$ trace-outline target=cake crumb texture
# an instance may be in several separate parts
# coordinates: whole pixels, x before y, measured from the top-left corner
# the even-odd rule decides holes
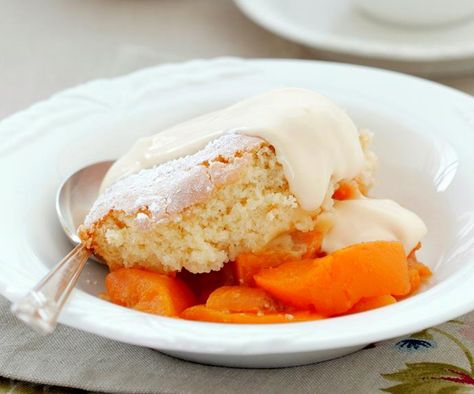
[[[331,209],[333,202],[331,197],[337,182],[332,182],[321,208],[313,212],[306,211],[300,208],[295,196],[290,191],[282,165],[278,162],[273,148],[262,139],[240,135],[225,135],[212,142],[203,150],[193,155],[145,170],[118,181],[106,190],[98,199],[79,231],[80,237],[95,254],[101,257],[112,269],[123,267],[138,267],[160,272],[171,272],[185,269],[193,273],[199,273],[217,270],[243,252],[257,253],[276,237],[296,230],[305,232],[315,229],[318,214],[323,210]]]

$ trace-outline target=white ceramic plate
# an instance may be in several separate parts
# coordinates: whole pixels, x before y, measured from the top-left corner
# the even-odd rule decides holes
[[[372,19],[355,7],[353,0],[300,0],[296,1],[280,0],[234,0],[240,9],[250,18],[272,32],[316,49],[328,51],[335,53],[379,60],[393,60],[395,64],[379,63],[383,67],[397,67],[410,72],[432,74],[467,72],[474,70],[474,19],[445,26],[426,28],[407,27],[392,25]]]
[[[155,316],[120,307],[100,299],[97,295],[102,289],[105,269],[94,262],[88,265],[61,318],[64,324],[120,341],[149,347],[184,358],[213,364],[252,367],[270,367],[303,364],[335,357],[361,348],[370,343],[410,333],[439,323],[474,309],[474,157],[474,100],[466,95],[430,82],[390,72],[356,66],[306,61],[296,61],[217,59],[151,68],[116,79],[95,81],[61,93],[5,120],[0,123],[0,218],[0,292],[11,300],[17,299],[42,277],[71,247],[62,232],[54,212],[54,195],[62,179],[70,173],[89,163],[119,157],[135,139],[196,115],[225,106],[242,98],[276,87],[291,86],[310,88],[327,95],[346,108],[357,124],[375,132],[375,150],[380,158],[379,182],[373,194],[393,198],[418,213],[427,223],[429,230],[420,257],[434,269],[434,277],[429,287],[421,293],[397,304],[365,313],[313,322],[272,325],[231,325],[185,321]]]

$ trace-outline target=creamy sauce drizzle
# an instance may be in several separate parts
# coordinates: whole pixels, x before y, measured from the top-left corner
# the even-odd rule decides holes
[[[273,91],[245,100],[225,109],[205,115],[173,127],[151,137],[139,139],[129,152],[116,162],[108,172],[102,184],[102,190],[120,178],[167,161],[194,153],[201,149],[211,140],[224,133],[231,132],[241,133],[263,138],[275,148],[277,158],[283,166],[291,190],[304,210],[313,211],[319,208],[323,201],[331,180],[336,182],[342,179],[353,178],[361,172],[364,162],[363,152],[360,145],[358,132],[354,124],[345,112],[328,99],[311,91],[300,89],[282,89]]]
[[[342,179],[350,179],[360,174],[364,164],[364,155],[360,144],[358,130],[345,112],[328,99],[312,91],[292,88],[273,91],[242,101],[225,109],[201,116],[170,128],[153,136],[139,139],[130,150],[111,167],[102,184],[102,191],[120,178],[183,156],[195,153],[204,147],[208,142],[225,133],[240,133],[263,138],[275,148],[277,158],[282,165],[291,190],[304,210],[313,211],[320,207],[327,192],[330,182],[337,182]],[[397,240],[403,243],[407,253],[415,246],[426,232],[426,227],[417,215],[389,200],[362,199],[335,202],[334,225],[325,238],[323,244],[323,250],[330,252],[355,243],[379,240]]]
[[[381,199],[362,198],[353,200],[335,201],[334,212],[330,213],[333,226],[325,236],[322,245],[322,249],[329,253],[356,243],[375,241],[401,241],[407,254],[412,250],[426,233],[427,229],[422,220],[414,213],[391,200]]]

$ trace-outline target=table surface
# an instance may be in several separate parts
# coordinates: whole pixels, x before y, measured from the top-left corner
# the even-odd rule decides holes
[[[137,69],[167,62],[177,62],[189,59],[222,56],[297,58],[312,59],[321,58],[318,52],[273,35],[247,19],[230,0],[83,0],[79,1],[63,0],[23,1],[0,0],[0,88],[0,119],[47,97],[56,92],[92,79],[112,77],[130,72]],[[473,75],[438,77],[435,80],[474,95],[474,69]],[[0,392],[32,392],[30,386],[0,379]],[[37,391],[51,390],[37,387]]]

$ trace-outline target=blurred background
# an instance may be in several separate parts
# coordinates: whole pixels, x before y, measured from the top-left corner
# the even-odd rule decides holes
[[[449,1],[443,0],[375,0],[241,0],[234,2],[230,0],[52,0],[34,1],[0,0],[0,119],[58,91],[92,79],[113,77],[145,67],[197,58],[208,58],[222,56],[295,58],[332,60],[370,65],[418,74],[474,94],[474,21],[468,17],[474,12],[474,0]],[[411,6],[409,14],[402,14],[407,3]],[[445,9],[436,4],[444,1]],[[396,3],[396,12],[390,8]]]

